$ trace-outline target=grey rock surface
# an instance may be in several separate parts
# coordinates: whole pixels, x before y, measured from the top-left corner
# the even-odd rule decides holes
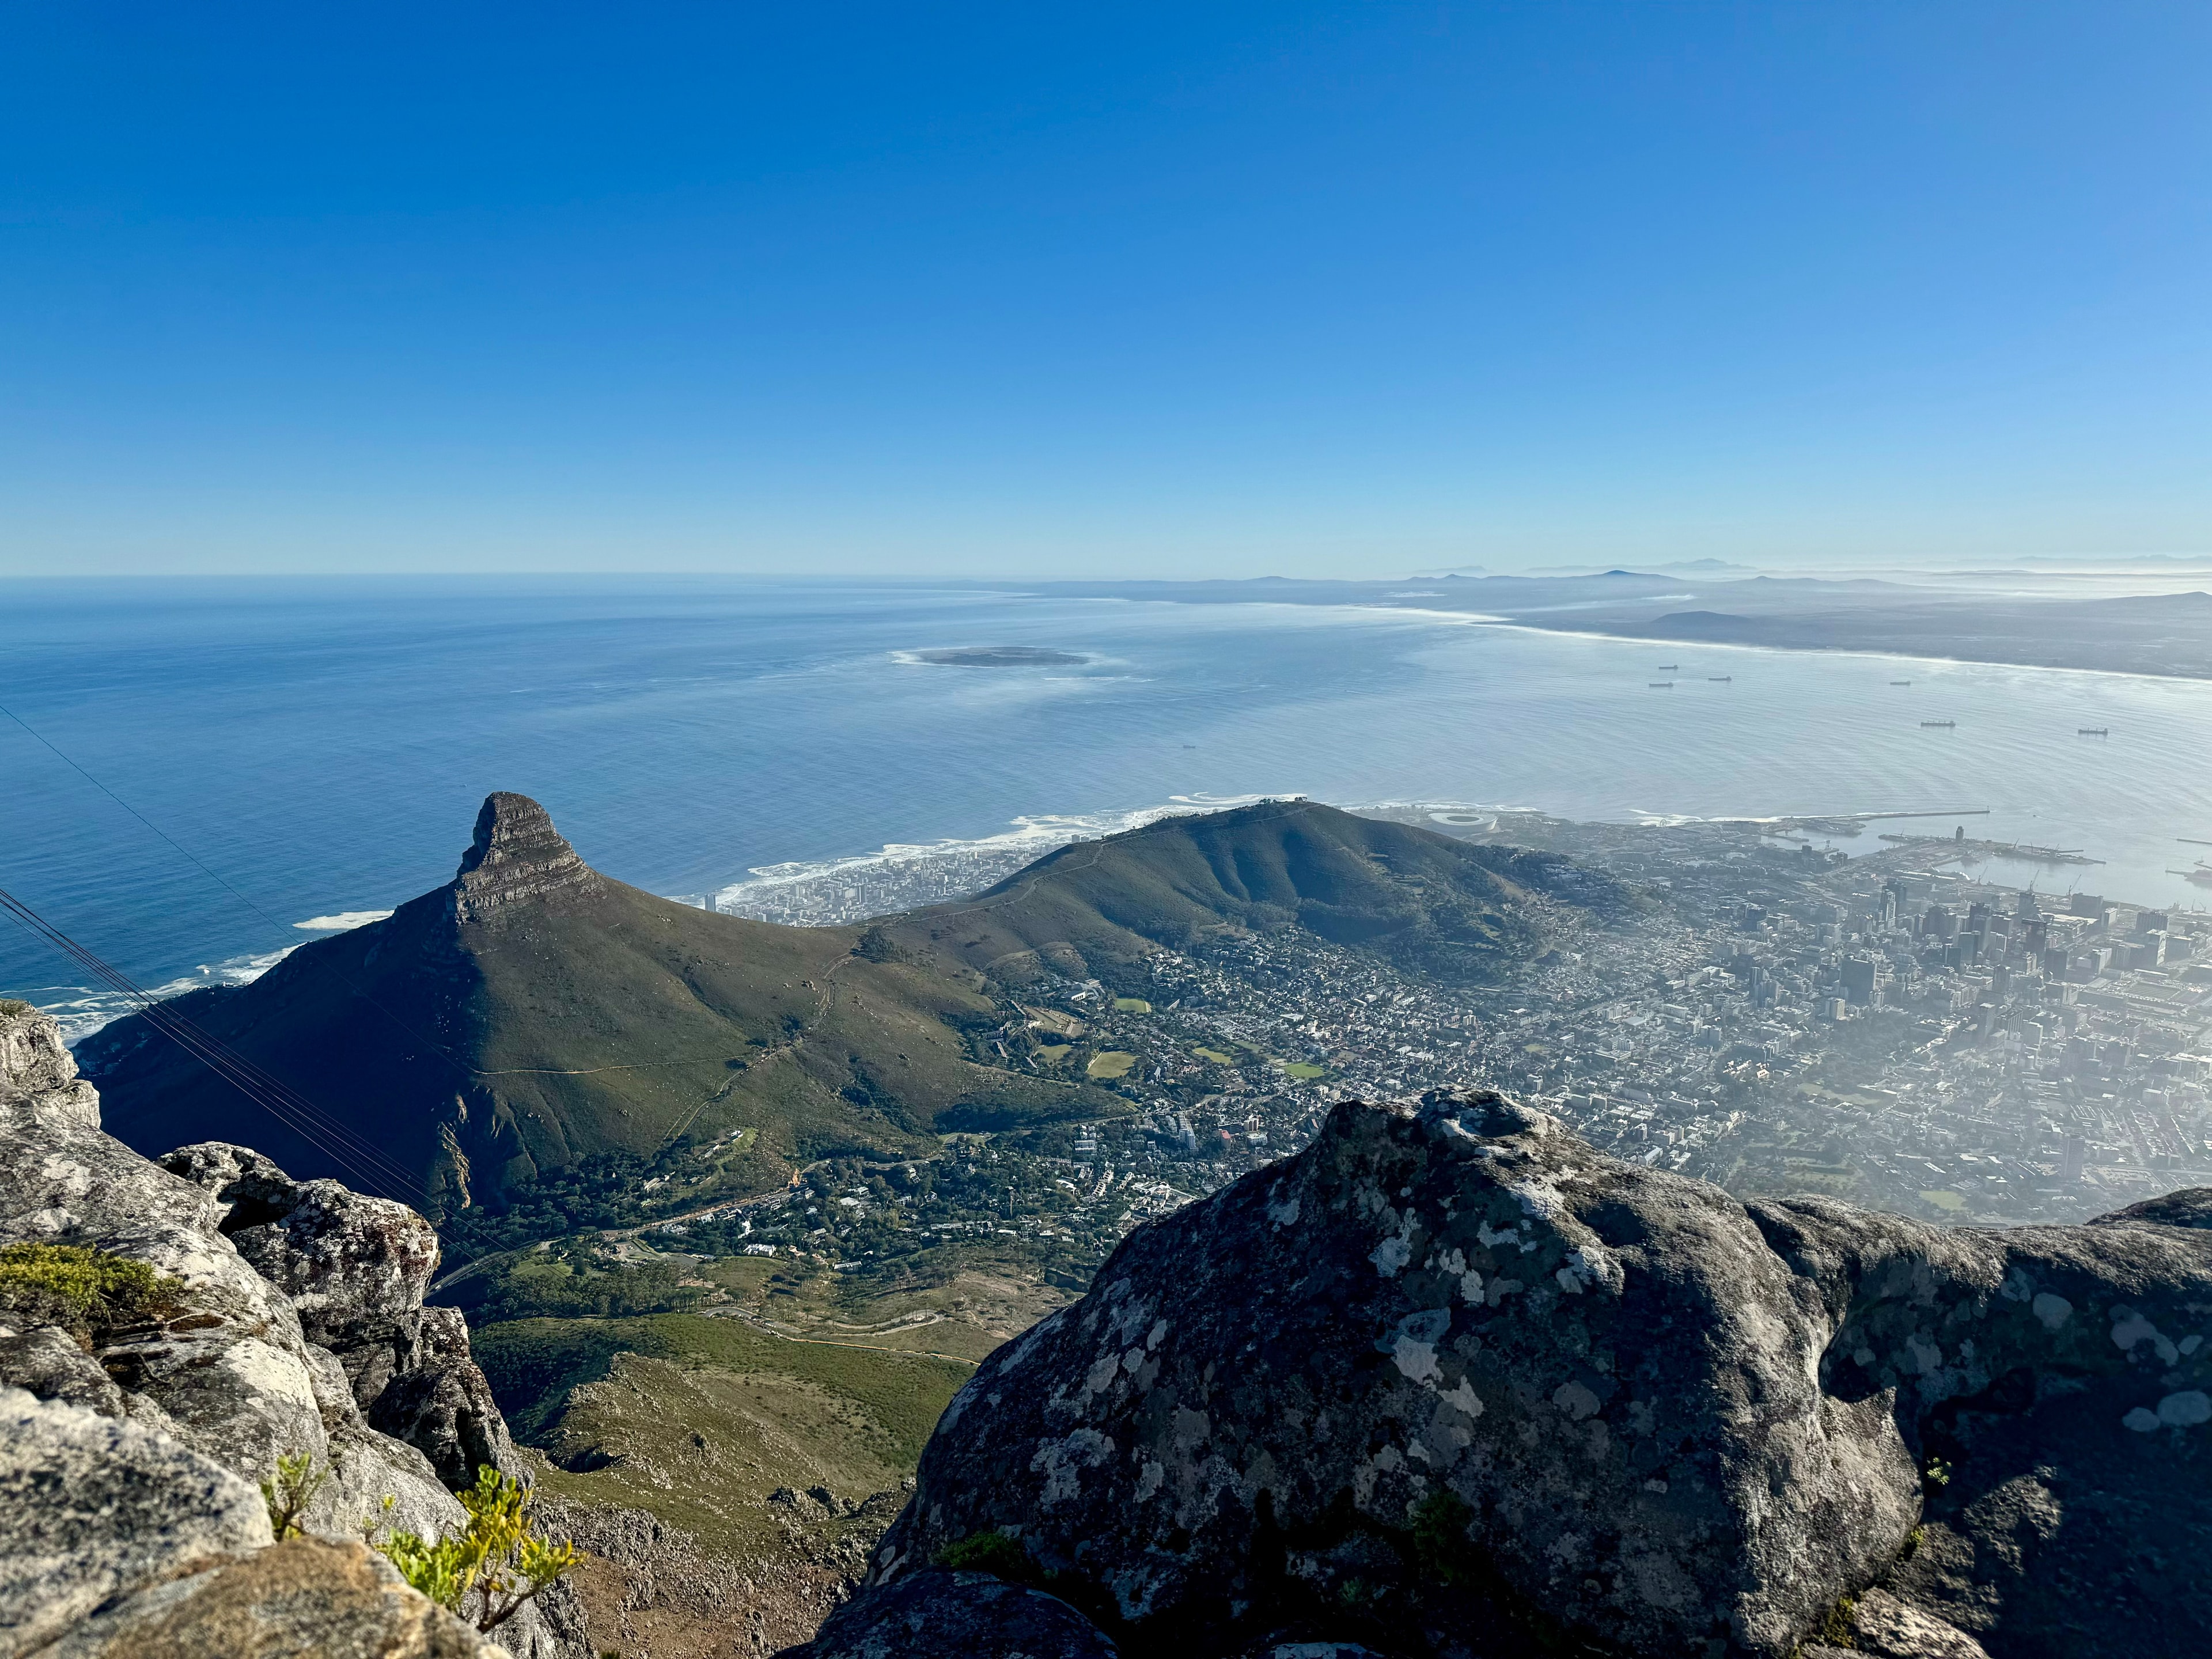
[[[1976,1639],[1907,1604],[1888,1591],[1875,1587],[1856,1596],[1844,1618],[1852,1638],[1852,1651],[1881,1659],[1990,1659],[1986,1650]]]
[[[164,1321],[95,1332],[92,1353],[52,1328],[0,1329],[0,1382],[11,1382],[7,1455],[6,1517],[0,1517],[0,1602],[39,1593],[30,1579],[51,1582],[74,1620],[191,1552],[217,1553],[269,1542],[269,1522],[258,1486],[283,1454],[307,1452],[326,1474],[303,1519],[311,1534],[357,1541],[366,1527],[446,1535],[466,1518],[452,1492],[485,1461],[512,1466],[512,1447],[457,1314],[420,1305],[437,1254],[434,1233],[415,1212],[325,1181],[298,1183],[251,1149],[211,1144],[179,1149],[156,1165],[100,1132],[96,1095],[79,1082],[51,1020],[34,1015],[0,1018],[0,1240],[87,1245],[143,1261],[185,1281],[181,1310]],[[586,1652],[573,1595],[556,1595],[503,1626],[508,1648],[525,1659],[560,1659]],[[115,1652],[164,1652],[144,1619],[190,1611],[173,1587],[148,1589],[131,1622],[109,1620]],[[370,1425],[359,1397],[364,1377],[376,1379],[369,1403],[401,1384],[409,1409],[387,1415],[440,1456]],[[192,1518],[235,1499],[247,1504],[244,1531],[216,1536]],[[125,1501],[81,1479],[82,1467],[105,1459],[135,1482]],[[58,1528],[52,1553],[73,1553],[87,1564],[80,1576],[38,1568],[40,1540]],[[184,1542],[169,1539],[161,1516],[173,1506]],[[77,1488],[99,1501],[73,1505]]]
[[[831,1615],[813,1643],[802,1651],[812,1659],[1113,1659],[1118,1650],[1091,1622],[1066,1603],[1040,1591],[974,1572],[919,1573],[863,1602],[851,1602]]]
[[[0,1326],[0,1383],[25,1390],[35,1398],[85,1406],[103,1415],[120,1417],[125,1414],[125,1398],[99,1363],[70,1333],[49,1325],[17,1330]]]
[[[186,1311],[165,1322],[104,1333],[94,1356],[120,1389],[160,1406],[180,1439],[242,1475],[258,1480],[286,1450],[327,1456],[327,1438],[306,1356],[306,1340],[289,1300],[243,1261],[219,1229],[220,1209],[206,1191],[161,1169],[99,1130],[96,1107],[87,1112],[65,1049],[19,1038],[0,1048],[33,1056],[37,1090],[16,1078],[0,1097],[0,1241],[85,1245],[139,1260],[185,1282]],[[52,1034],[52,1020],[20,1016],[4,1024],[41,1024]]]
[[[458,1487],[471,1480],[477,1467],[489,1463],[520,1478],[523,1469],[487,1379],[471,1355],[465,1319],[454,1308],[422,1308],[417,1342],[410,1367],[386,1384],[368,1413],[372,1426],[420,1449],[447,1485]]]
[[[109,1602],[199,1560],[270,1543],[270,1524],[260,1493],[240,1477],[159,1432],[60,1401],[38,1401],[21,1389],[0,1387],[0,1659],[31,1652]]]
[[[1346,1103],[1309,1150],[1129,1236],[1085,1297],[994,1354],[950,1407],[923,1458],[916,1497],[882,1544],[854,1616],[959,1539],[1000,1529],[1126,1645],[1238,1654],[1263,1639],[1367,1644],[1383,1652],[1488,1655],[1565,1644],[1609,1653],[1784,1656],[1832,1624],[1840,1601],[1878,1586],[1899,1609],[1884,1639],[1935,1655],[2153,1656],[2210,1646],[2211,1445],[2212,1234],[2141,1218],[2070,1228],[1950,1231],[1818,1200],[1742,1205],[1713,1187],[1602,1157],[1544,1116],[1494,1096],[1436,1096],[1418,1109]]]
[[[453,1309],[424,1308],[422,1299],[441,1258],[436,1233],[418,1213],[392,1200],[356,1194],[329,1179],[295,1183],[277,1165],[252,1150],[212,1141],[175,1149],[158,1160],[161,1167],[202,1188],[222,1207],[222,1227],[242,1257],[289,1298],[309,1341],[334,1354],[356,1405],[374,1427],[422,1449],[446,1486],[461,1488],[484,1462],[518,1475],[522,1471],[487,1382],[470,1353],[465,1322]]]
[[[85,1622],[46,1653],[46,1659],[511,1659],[508,1649],[409,1588],[384,1558],[362,1544],[299,1539],[216,1564],[187,1579],[155,1587]]]
[[[356,1194],[332,1179],[303,1182],[283,1216],[231,1232],[241,1256],[290,1298],[308,1337],[343,1357],[372,1347],[405,1348],[414,1344],[427,1289],[441,1255],[436,1233],[421,1215],[395,1200]]]
[[[99,1122],[98,1097],[91,1085],[77,1077],[75,1062],[61,1039],[58,1027],[49,1018],[27,1012],[0,1016],[0,1133],[39,1121],[97,1128]]]

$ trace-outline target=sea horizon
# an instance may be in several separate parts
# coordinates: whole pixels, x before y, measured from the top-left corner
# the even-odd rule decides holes
[[[2212,740],[2212,687],[2197,681],[1867,653],[1642,641],[1414,608],[1049,598],[958,583],[679,578],[410,578],[46,582],[21,615],[0,701],[28,727],[0,721],[0,765],[15,785],[0,811],[9,890],[151,990],[239,981],[321,932],[299,922],[376,914],[450,878],[483,793],[507,787],[540,798],[587,860],[649,891],[731,909],[842,870],[863,895],[884,866],[929,866],[944,897],[974,890],[1070,840],[1265,795],[1304,795],[1356,811],[1413,803],[1614,823],[1948,809],[1978,809],[1978,836],[2080,848],[2100,864],[1994,872],[1991,878],[2178,908],[2197,903],[2181,838],[2212,838],[2212,787],[2191,781],[2193,756]],[[18,936],[0,943],[0,986],[86,1028],[112,1006]],[[1008,645],[1078,657],[1076,664],[981,668],[928,662],[917,653]],[[2162,775],[2171,789],[2146,800],[2140,780]]]

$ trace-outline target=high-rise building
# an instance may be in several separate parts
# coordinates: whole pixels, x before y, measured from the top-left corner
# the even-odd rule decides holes
[[[2069,1183],[2080,1182],[2083,1175],[2086,1160],[2086,1144],[2083,1137],[2078,1134],[2069,1134],[2064,1138],[2062,1157],[2061,1178]]]
[[[1841,980],[1845,996],[1854,1006],[1871,1007],[1875,1004],[1878,967],[1877,959],[1869,954],[1856,954],[1845,959],[1841,965]]]

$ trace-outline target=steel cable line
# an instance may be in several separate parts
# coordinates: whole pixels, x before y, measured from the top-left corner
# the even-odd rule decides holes
[[[128,1000],[148,1022],[352,1175],[361,1171],[361,1161],[386,1172],[382,1180],[397,1189],[378,1193],[413,1207],[420,1182],[382,1152],[289,1086],[199,1028],[0,889],[0,909]],[[264,921],[290,945],[292,931],[4,704],[0,713]],[[310,953],[306,960],[373,1007],[422,1048],[435,1054],[471,1080],[505,1074],[476,1067],[410,1024],[319,953]],[[479,1227],[454,1214],[440,1227],[487,1255],[504,1248]],[[331,1139],[353,1150],[350,1158],[327,1142]]]
[[[88,770],[3,704],[0,706],[1,713],[252,912],[277,932],[291,949],[298,946],[289,928],[126,801]],[[423,1035],[331,963],[319,956],[307,958],[318,969],[330,974],[392,1022],[422,1047],[434,1053],[470,1077],[485,1075],[441,1044]]]
[[[383,1152],[302,1096],[183,1016],[6,890],[0,888],[0,911],[117,993],[134,1002],[150,1024],[330,1159],[370,1194],[414,1207],[417,1180]],[[434,1228],[456,1243],[473,1247],[480,1258],[507,1248],[476,1224],[453,1215]]]
[[[155,1028],[354,1176],[377,1188],[396,1183],[404,1193],[414,1185],[404,1170],[379,1149],[179,1013],[46,920],[15,896],[0,888],[0,911],[130,1002]]]

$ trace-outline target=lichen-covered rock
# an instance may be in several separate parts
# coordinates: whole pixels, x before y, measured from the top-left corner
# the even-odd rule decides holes
[[[1753,1218],[1838,1321],[1820,1372],[1825,1392],[1840,1400],[1886,1401],[1920,1466],[1931,1468],[1919,1546],[1883,1579],[1885,1588],[1914,1609],[1978,1638],[1993,1652],[2097,1659],[2212,1649],[2212,1573],[2185,1565],[2212,1548],[2212,1231],[2150,1218],[2191,1209],[2185,1194],[2077,1226],[1944,1230],[1816,1199],[1752,1203]]]
[[[1852,1645],[1838,1651],[1855,1652],[1869,1659],[1990,1659],[1987,1650],[1974,1638],[1905,1603],[1889,1592],[1875,1587],[1852,1599],[1848,1607],[1838,1607],[1838,1622],[1848,1626]]]
[[[218,1226],[227,1236],[282,1218],[297,1203],[301,1186],[271,1159],[252,1149],[222,1142],[203,1142],[177,1148],[154,1161],[161,1167],[210,1193],[222,1209]]]
[[[30,1012],[0,1015],[0,1133],[17,1132],[40,1121],[97,1128],[100,1121],[98,1097],[91,1085],[77,1077],[75,1062],[61,1039],[58,1025],[50,1018]]]
[[[422,1306],[441,1254],[435,1232],[418,1213],[394,1201],[354,1193],[333,1180],[296,1182],[258,1152],[222,1143],[200,1143],[164,1154],[160,1165],[206,1190],[223,1209],[222,1226],[242,1256],[290,1299],[309,1340],[335,1355],[354,1401],[373,1427],[422,1449],[447,1486],[465,1487],[483,1462],[520,1474],[507,1427],[470,1350],[465,1323],[457,1310]]]
[[[266,1328],[280,1347],[293,1348],[303,1339],[289,1303],[238,1255],[219,1229],[220,1211],[208,1193],[161,1170],[99,1129],[96,1097],[75,1079],[73,1064],[56,1037],[51,1043],[70,1082],[33,1090],[0,1072],[0,1244],[21,1242],[87,1245],[143,1261],[186,1282],[194,1307],[248,1328]],[[42,1080],[54,1071],[48,1046],[19,1037],[10,1047],[37,1059]],[[5,1024],[35,1021],[53,1038],[53,1021],[42,1016],[17,1016]]]
[[[383,1557],[360,1544],[299,1539],[218,1564],[186,1579],[151,1589],[86,1622],[41,1656],[45,1659],[508,1659],[508,1650],[408,1587]]]
[[[2201,1187],[2179,1190],[2137,1203],[2098,1218],[2089,1224],[2102,1226],[2161,1225],[2212,1230],[2212,1188]]]
[[[164,1434],[60,1401],[40,1401],[21,1389],[0,1387],[0,1659],[31,1652],[115,1599],[206,1558],[268,1544],[271,1531],[261,1495],[252,1486]]]
[[[2212,1234],[2151,1222],[1990,1233],[1948,1231],[1819,1201],[1741,1205],[1712,1187],[1602,1157],[1543,1116],[1494,1096],[1431,1096],[1418,1109],[1346,1103],[1308,1151],[1130,1236],[1084,1298],[993,1355],[949,1407],[923,1459],[916,1497],[883,1544],[854,1615],[956,1540],[1000,1529],[1130,1643],[1239,1654],[1273,1631],[1403,1653],[1519,1653],[1533,1640],[1632,1654],[1784,1655],[1832,1623],[1839,1602],[1879,1581],[1944,1642],[1969,1632],[1997,1656],[2062,1651],[2036,1632],[2097,1602],[2129,1615],[2067,1641],[2068,1655],[2153,1656],[2205,1644],[2212,1621],[2198,1568],[2212,1542],[2204,1333],[2212,1334]],[[2105,1519],[2044,1523],[2013,1484],[2039,1469],[2111,1484]],[[2114,1553],[2121,1537],[2172,1539],[2168,1569],[2148,1577]]]
[[[1066,1603],[1047,1594],[975,1572],[918,1573],[861,1604],[848,1603],[829,1619],[805,1653],[811,1659],[1113,1659],[1118,1650],[1091,1622]]]
[[[157,1167],[102,1132],[77,1097],[66,1050],[58,1050],[70,1082],[56,1088],[52,1055],[38,1042],[17,1042],[39,1059],[40,1090],[11,1086],[0,1124],[0,1241],[84,1245],[138,1260],[185,1281],[186,1310],[168,1322],[106,1333],[94,1357],[121,1389],[158,1404],[185,1443],[250,1480],[261,1479],[281,1453],[300,1450],[326,1457],[327,1437],[306,1357],[307,1342],[289,1300],[245,1261],[219,1230],[221,1210],[206,1191]]]
[[[329,1473],[302,1520],[307,1529],[321,1536],[383,1536],[386,1531],[409,1531],[425,1537],[443,1537],[465,1528],[466,1515],[425,1455],[412,1445],[368,1428],[356,1420],[331,1431]]]
[[[337,1352],[356,1382],[356,1397],[366,1410],[416,1344],[424,1295],[441,1256],[435,1232],[421,1215],[394,1200],[355,1194],[333,1180],[301,1182],[294,1205],[280,1218],[232,1233],[241,1256],[290,1298],[308,1338]]]

